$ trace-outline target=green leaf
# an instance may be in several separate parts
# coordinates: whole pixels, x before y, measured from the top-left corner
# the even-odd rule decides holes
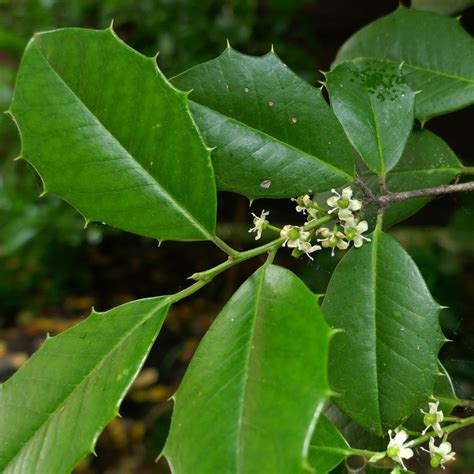
[[[44,344],[16,374],[0,387],[0,444],[0,472],[5,473],[28,473],[32,472],[69,473],[79,460],[92,451],[100,431],[118,412],[118,406],[141,367],[161,327],[169,306],[168,298],[162,297],[131,302],[103,313],[93,312],[85,321],[55,337],[48,337]]]
[[[121,42],[111,29],[99,31],[78,29],[66,29],[35,35],[28,45],[22,60],[11,110],[21,132],[23,144],[21,156],[34,166],[44,181],[46,190],[57,194],[79,210],[88,221],[100,221],[134,233],[159,239],[190,240],[212,239],[215,229],[216,196],[214,179],[209,154],[189,114],[186,95],[172,87],[157,69],[155,59],[143,56]]]
[[[418,10],[424,10],[433,11],[441,14],[448,15],[459,12],[468,8],[474,5],[474,0],[411,0],[411,7]]]
[[[350,446],[335,426],[330,422],[326,416],[321,415],[318,421],[311,441],[309,453],[309,464],[314,468],[318,474],[321,474],[329,472],[341,463],[349,454]]]
[[[344,413],[330,400],[325,409],[324,414],[337,428],[352,448],[379,451],[383,451],[386,447],[387,443],[383,438],[364,428],[358,424]]]
[[[409,87],[401,73],[400,67],[380,61],[366,60],[359,60],[341,64],[326,75],[326,86],[330,95],[332,108],[342,125],[348,137],[367,165],[372,171],[382,176],[396,165],[402,155],[407,140],[413,126],[415,94]]]
[[[312,432],[329,392],[327,381],[327,356],[330,331],[322,316],[316,297],[294,274],[283,268],[272,265],[258,269],[240,288],[223,309],[201,343],[175,396],[175,405],[170,432],[164,451],[174,474],[187,473],[234,473],[275,472],[293,473],[300,472],[305,462]]]
[[[325,316],[330,325],[343,330],[331,343],[329,365],[329,378],[333,389],[341,395],[333,400],[343,411],[359,424],[380,436],[390,428],[395,428],[431,395],[437,371],[437,354],[444,340],[439,323],[440,306],[434,301],[417,267],[409,255],[394,239],[383,233],[377,228],[373,233],[372,242],[359,249],[353,249],[346,254],[337,267],[330,281],[322,307]]]
[[[353,35],[342,47],[336,59],[336,63],[362,57],[369,58],[384,59],[398,65],[403,61],[403,72],[412,89],[420,92],[416,99],[416,115],[421,121],[465,107],[474,102],[474,40],[463,28],[458,20],[434,13],[408,9],[401,7],[393,13],[375,21]]]
[[[212,155],[218,188],[243,194],[251,199],[263,197],[278,198],[294,196],[307,192],[311,189],[316,192],[347,184],[353,180],[354,166],[351,148],[339,124],[323,97],[321,92],[298,77],[272,52],[262,57],[247,56],[228,48],[222,55],[213,60],[195,67],[172,79],[173,84],[183,90],[191,90],[191,111],[207,143],[216,148]]]
[[[392,192],[398,192],[415,190],[447,184],[462,171],[463,166],[449,146],[441,138],[426,130],[413,130],[409,138],[402,157],[396,167],[389,172],[386,177],[386,188]],[[403,220],[417,212],[433,198],[418,198],[392,204],[385,210],[383,223],[385,228]],[[375,192],[378,188],[378,176],[364,177],[367,185]]]
[[[439,362],[438,362],[439,372],[436,378],[433,390],[433,395],[408,418],[404,425],[407,428],[414,431],[424,429],[423,416],[420,409],[428,410],[428,402],[433,402],[435,399],[440,401],[439,409],[442,410],[445,416],[449,416],[454,408],[460,405],[461,403],[456,394],[450,377],[443,365]]]

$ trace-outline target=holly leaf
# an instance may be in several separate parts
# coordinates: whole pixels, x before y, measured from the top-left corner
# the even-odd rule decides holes
[[[310,445],[309,456],[309,463],[316,471],[319,474],[327,473],[339,465],[350,453],[350,446],[338,430],[325,415],[321,415],[316,426]]]
[[[236,472],[242,473],[265,472],[300,472],[305,464],[313,429],[329,393],[326,368],[330,331],[322,316],[316,297],[295,275],[283,268],[271,265],[262,267],[243,284],[223,309],[202,341],[174,398],[175,404],[169,436],[164,451],[174,474]]]
[[[244,194],[251,199],[264,197],[277,198],[296,196],[312,190],[318,192],[349,183],[353,180],[354,164],[351,148],[337,120],[319,91],[298,77],[272,52],[262,57],[247,56],[228,47],[223,54],[214,60],[199,65],[173,78],[172,83],[182,90],[191,90],[191,111],[207,143],[216,148],[212,154],[218,189]]]
[[[397,427],[431,395],[437,372],[437,354],[445,339],[439,326],[439,315],[441,308],[433,299],[418,269],[412,259],[396,241],[376,228],[372,236],[372,242],[359,249],[352,249],[342,259],[332,276],[322,306],[323,312],[330,325],[343,330],[332,342],[330,350],[329,376],[331,385],[340,396],[333,399],[339,408],[359,424],[381,437],[389,428]],[[364,374],[364,377],[354,377],[354,370]]]
[[[411,0],[411,7],[418,10],[424,10],[433,11],[442,14],[446,15],[450,15],[459,12],[468,8],[474,5],[474,0]]]
[[[111,29],[99,31],[80,29],[64,29],[35,35],[28,44],[20,66],[11,110],[22,137],[22,156],[37,170],[44,182],[44,190],[57,194],[76,208],[89,221],[99,221],[138,234],[162,240],[213,240],[215,228],[216,198],[214,178],[209,154],[189,114],[186,95],[172,87],[157,69],[155,59],[143,56],[120,41]]]
[[[353,35],[342,47],[337,56],[335,63],[361,58],[383,59],[397,65],[403,62],[402,70],[410,87],[415,91],[420,91],[416,99],[416,116],[423,122],[433,117],[466,107],[474,102],[474,40],[463,28],[458,20],[431,12],[413,10],[401,7],[394,12],[371,23]],[[453,51],[462,51],[462,54],[453,54]]]
[[[2,473],[34,472],[69,473],[84,456],[92,451],[100,432],[113,417],[118,415],[118,406],[140,369],[162,325],[169,306],[169,298],[161,297],[131,302],[103,313],[93,312],[85,321],[55,337],[48,336],[44,344],[14,376],[0,386],[0,444],[0,469]]]
[[[369,168],[382,177],[395,166],[400,159],[413,125],[415,94],[406,83],[399,66],[381,61],[367,60],[358,60],[351,62],[342,63],[326,75],[326,86],[330,95],[331,104],[349,139]]]

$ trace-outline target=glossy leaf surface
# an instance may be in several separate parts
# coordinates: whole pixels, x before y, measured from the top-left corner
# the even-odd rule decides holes
[[[474,0],[411,0],[411,7],[420,10],[425,10],[432,11],[446,15],[450,15],[461,11],[470,7],[474,5]]]
[[[11,109],[22,136],[22,157],[31,163],[42,177],[47,191],[57,194],[79,210],[87,221],[99,221],[142,235],[159,239],[190,240],[212,239],[215,227],[216,193],[212,167],[209,154],[189,114],[186,95],[173,88],[159,72],[154,59],[143,56],[119,40],[112,30],[65,29],[35,35],[27,46],[18,75],[15,95]]]
[[[129,303],[103,313],[93,312],[85,321],[55,337],[48,337],[43,345],[13,377],[0,386],[0,444],[0,472],[16,474],[39,472],[60,474],[70,472],[80,459],[92,451],[99,433],[112,418],[118,414],[118,406],[141,367],[147,354],[161,327],[169,306],[168,298],[153,298]]]
[[[322,316],[316,297],[295,275],[281,267],[270,265],[255,272],[240,288],[226,305],[202,341],[175,396],[175,405],[170,432],[164,451],[174,474],[282,472],[294,473],[302,471],[305,462],[313,429],[329,391],[326,366],[330,331]]]
[[[386,186],[389,191],[394,192],[408,191],[437,186],[450,183],[462,170],[462,165],[452,150],[441,138],[426,130],[414,130],[409,138],[402,157],[396,167],[389,172],[386,177]],[[384,228],[388,227],[407,218],[418,211],[433,198],[417,198],[397,203],[394,203],[387,207],[384,216]],[[367,184],[374,192],[378,192],[378,178],[373,175],[364,178]]]
[[[367,165],[372,171],[382,176],[396,165],[402,155],[407,140],[413,126],[415,94],[407,84],[401,73],[400,67],[391,63],[369,60],[357,60],[352,62],[342,63],[326,75],[326,86],[329,92],[333,110],[343,126],[348,137]]]
[[[316,469],[316,473],[321,474],[329,472],[341,463],[348,455],[344,452],[350,446],[338,430],[325,415],[321,415],[316,426],[310,445],[309,458],[309,464]]]
[[[336,63],[363,57],[388,60],[398,65],[403,61],[403,72],[409,84],[414,91],[421,91],[416,98],[416,116],[423,121],[435,116],[465,107],[474,102],[474,40],[463,28],[458,20],[431,12],[413,10],[401,7],[391,14],[375,21],[353,35],[342,47],[336,59]]]
[[[358,423],[380,436],[390,428],[396,427],[431,395],[437,372],[437,354],[444,340],[439,324],[440,307],[432,298],[418,269],[406,251],[392,238],[377,229],[372,236],[372,242],[359,249],[350,250],[339,263],[330,281],[322,307],[326,319],[332,326],[344,330],[335,337],[331,345],[329,371],[331,386],[341,395],[333,400],[343,411]]]
[[[228,48],[222,55],[213,60],[195,67],[172,79],[172,83],[184,91],[191,90],[191,111],[207,143],[216,148],[212,155],[218,189],[240,193],[250,198],[266,197],[279,198],[299,195],[310,190],[323,191],[352,181],[354,168],[352,151],[340,125],[324,99],[320,91],[302,80],[286,67],[273,52],[261,57],[250,57]]]

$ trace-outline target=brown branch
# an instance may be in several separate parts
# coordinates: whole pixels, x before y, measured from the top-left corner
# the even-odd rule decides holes
[[[387,206],[389,204],[399,202],[416,198],[443,195],[459,192],[474,191],[474,181],[463,183],[458,184],[444,185],[438,187],[428,188],[418,190],[394,193],[388,192],[387,194],[377,197],[373,201],[373,203],[381,207]]]
[[[367,196],[367,204],[374,204],[379,207],[384,207],[397,202],[407,201],[409,199],[414,199],[422,197],[439,196],[446,194],[457,193],[465,191],[474,191],[474,181],[470,181],[467,183],[453,184],[449,184],[432,188],[418,189],[415,191],[408,191],[397,193],[388,192],[382,196]]]

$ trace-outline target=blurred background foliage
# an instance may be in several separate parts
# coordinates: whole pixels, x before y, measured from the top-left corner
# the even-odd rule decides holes
[[[82,217],[65,203],[50,195],[38,199],[43,187],[40,180],[25,161],[12,161],[21,148],[16,128],[8,116],[0,114],[0,329],[0,381],[9,377],[43,341],[46,332],[57,333],[79,322],[94,304],[100,311],[133,299],[176,291],[186,285],[185,276],[221,262],[223,256],[208,244],[167,243],[159,250],[155,242],[96,224],[84,229]],[[316,86],[320,69],[327,70],[339,46],[350,34],[374,19],[395,9],[399,1],[347,0],[0,0],[0,110],[7,110],[13,93],[14,77],[25,45],[34,32],[68,26],[107,28],[113,19],[115,29],[123,40],[148,56],[160,52],[158,63],[168,78],[223,52],[227,38],[234,48],[249,54],[265,54],[273,44],[276,51],[293,70]],[[165,462],[153,463],[166,438],[171,407],[167,400],[176,388],[196,346],[227,298],[261,262],[251,261],[231,270],[203,291],[173,308],[156,346],[122,407],[122,418],[113,421],[98,441],[98,458],[87,458],[76,471],[87,473],[127,473],[168,472]],[[456,343],[445,345],[441,357],[461,398],[472,399],[474,383],[474,217],[474,196],[455,196],[436,200],[415,216],[394,228],[393,232],[415,259],[437,301],[449,307],[442,314],[443,331]],[[251,222],[248,200],[222,192],[219,203],[220,235],[238,249],[252,244],[247,230]],[[474,165],[469,133],[474,116],[472,107],[431,121],[426,127],[445,138],[464,163]],[[278,262],[295,270],[315,292],[323,293],[339,257],[331,258],[328,253],[318,255],[314,263],[295,260],[281,252]],[[464,435],[459,435],[459,460],[450,472],[471,472],[474,465],[474,443]],[[271,209],[275,222],[286,223],[294,214],[291,202],[257,201],[251,210]],[[437,0],[413,1],[417,8],[444,10]],[[472,35],[474,31],[474,12],[471,6],[461,20]],[[459,2],[456,12],[473,4],[470,0]]]

